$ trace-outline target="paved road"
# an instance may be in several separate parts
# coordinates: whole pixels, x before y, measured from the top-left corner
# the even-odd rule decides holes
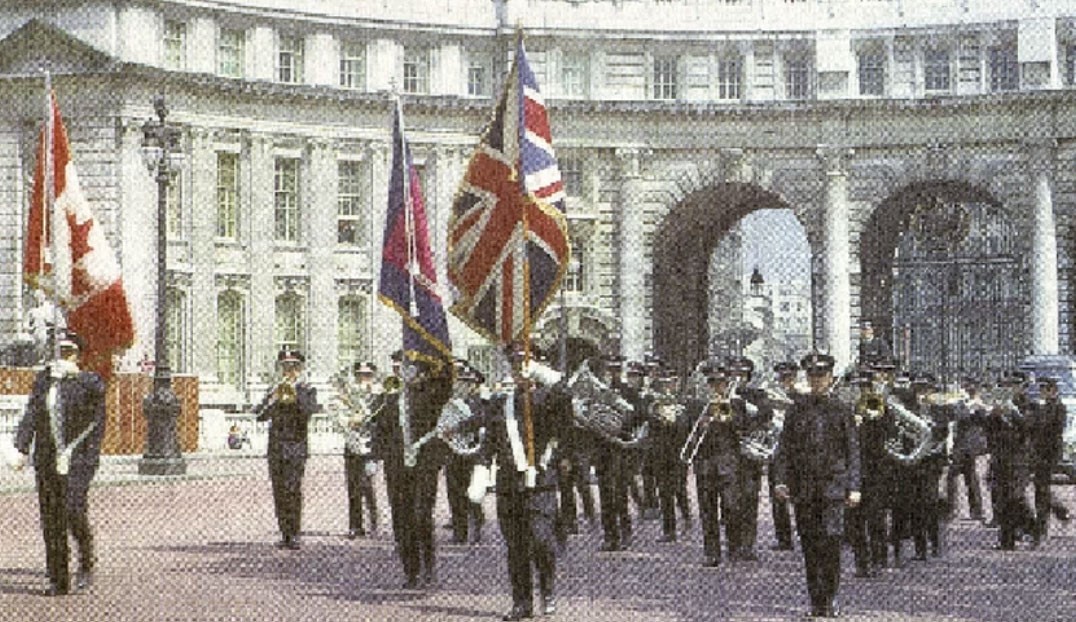
[[[350,542],[342,537],[346,524],[341,457],[323,456],[310,459],[305,484],[304,538],[302,551],[278,551],[265,459],[200,457],[190,460],[188,478],[147,480],[137,477],[134,460],[110,460],[91,493],[91,514],[99,544],[97,581],[89,592],[60,598],[39,596],[46,583],[36,503],[29,473],[0,476],[0,621],[125,621],[408,620],[453,621],[498,619],[509,604],[503,545],[494,520],[487,524],[485,543],[473,547],[447,544],[448,532],[439,529],[440,586],[434,591],[404,591],[393,551],[385,496],[381,489],[381,532],[370,538]],[[769,552],[772,530],[767,519],[760,526],[761,561],[706,569],[700,566],[701,537],[697,530],[675,544],[656,544],[659,524],[648,520],[637,527],[636,546],[629,552],[598,555],[599,532],[586,530],[570,539],[559,569],[559,611],[554,620],[568,621],[802,620],[806,597],[800,554]],[[850,552],[845,554],[842,594],[848,620],[904,620],[1073,622],[1076,618],[1076,524],[1054,525],[1054,535],[1043,549],[1004,554],[990,550],[997,533],[969,520],[950,523],[948,555],[870,580],[852,579]],[[1070,507],[1076,507],[1072,486],[1057,489]],[[443,497],[437,508],[439,525],[448,518]],[[486,499],[487,516],[494,517],[494,500]],[[769,519],[765,501],[761,517]]]

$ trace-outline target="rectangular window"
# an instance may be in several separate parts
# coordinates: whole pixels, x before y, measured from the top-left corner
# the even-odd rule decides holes
[[[868,51],[859,53],[859,91],[861,95],[874,96],[884,96],[885,84],[885,57],[881,51]]]
[[[740,58],[725,58],[718,61],[717,66],[717,98],[720,100],[738,100],[742,98],[742,64]]]
[[[169,239],[176,240],[181,240],[185,239],[185,233],[183,207],[182,186],[183,178],[181,173],[175,173],[167,187],[166,198],[167,234]]]
[[[809,65],[806,59],[797,54],[795,57],[785,57],[785,90],[786,98],[792,100],[800,100],[807,99],[809,95]]]
[[[226,291],[218,295],[217,302],[217,375],[220,383],[237,388],[242,385],[243,369],[244,318],[242,294],[235,291]]]
[[[275,237],[276,241],[299,242],[300,220],[299,191],[299,160],[291,158],[277,158],[275,162],[274,179],[274,205]]]
[[[339,299],[338,306],[338,358],[337,369],[349,369],[353,363],[366,357],[365,339],[366,323],[366,301],[362,297],[348,296]]]
[[[950,70],[950,59],[948,50],[927,50],[924,54],[924,88],[926,92],[947,92],[951,89]]]
[[[338,168],[338,244],[359,246],[367,244],[366,229],[363,222],[364,217],[362,188],[361,181],[361,163],[354,161],[339,161]]]
[[[230,152],[217,152],[217,184],[216,193],[217,215],[217,236],[222,238],[233,239],[238,238],[239,222],[238,200],[239,192],[239,184],[238,155]]]
[[[1015,48],[1009,47],[990,48],[989,53],[990,87],[991,92],[1014,91],[1019,89],[1019,65]]]
[[[278,352],[286,346],[301,351],[305,351],[305,338],[303,298],[294,293],[286,293],[277,297],[275,301],[275,345]]]
[[[490,67],[491,63],[485,58],[476,56],[472,56],[468,61],[467,74],[467,95],[474,97],[485,97],[491,95],[491,87],[489,77],[491,72]]]
[[[1070,86],[1076,86],[1076,44],[1068,45],[1066,49],[1065,65],[1066,71],[1066,84]]]
[[[566,196],[580,197],[583,192],[583,179],[582,168],[580,158],[570,155],[560,155],[558,158],[558,164]]]
[[[164,24],[164,64],[165,68],[173,70],[185,70],[186,56],[186,23],[172,20],[166,20]]]
[[[561,60],[561,96],[568,98],[581,98],[586,96],[587,68],[587,59],[585,53],[569,52],[563,52]]]
[[[242,78],[244,74],[244,54],[245,34],[243,30],[229,29],[220,29],[218,44],[218,74],[225,77]]]
[[[430,51],[424,48],[416,49],[405,49],[403,72],[403,89],[405,93],[418,94],[427,94],[429,90]]]
[[[656,100],[675,100],[677,96],[678,63],[676,57],[665,57],[663,58],[654,58],[653,66],[652,98]]]
[[[339,63],[339,78],[341,87],[353,89],[364,89],[365,77],[365,44],[357,42],[344,42],[341,47],[341,54]]]
[[[572,248],[571,257],[563,281],[563,285],[565,292],[584,292],[584,254],[582,248],[573,243]]]
[[[298,83],[302,82],[304,43],[302,38],[297,36],[279,35],[277,58],[277,81],[285,83]]]
[[[166,343],[168,364],[172,372],[181,373],[186,372],[186,354],[187,350],[186,335],[186,296],[184,291],[173,288],[169,288],[166,295],[167,303],[167,309]]]

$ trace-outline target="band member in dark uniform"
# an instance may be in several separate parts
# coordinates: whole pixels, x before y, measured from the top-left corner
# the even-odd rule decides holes
[[[375,380],[377,368],[372,362],[356,362],[352,367],[355,388],[347,387],[343,402],[337,405],[339,426],[343,429],[345,473],[348,497],[349,539],[366,535],[363,513],[364,503],[368,514],[371,531],[376,531],[378,515],[373,481],[377,466],[372,451],[372,432],[374,424],[373,418],[379,414],[384,404],[382,390]]]
[[[860,339],[858,349],[858,368],[869,368],[878,363],[891,360],[891,350],[887,342],[881,337],[875,334],[873,323],[868,320],[863,320],[860,326]]]
[[[795,509],[796,523],[803,551],[812,615],[826,617],[839,616],[837,596],[839,586],[841,541],[845,506],[854,507],[860,503],[860,472],[858,439],[852,415],[848,408],[830,395],[834,359],[827,355],[814,353],[800,361],[810,384],[810,394],[800,400],[788,411],[775,461],[775,492],[779,497],[791,497]]]
[[[390,505],[394,539],[405,577],[404,588],[433,587],[436,581],[433,509],[436,501],[439,471],[447,460],[447,448],[442,441],[434,439],[417,448],[417,441],[436,426],[443,406],[450,398],[452,390],[451,366],[447,361],[439,366],[423,361],[402,361],[399,373],[404,382],[396,393],[386,393],[385,409],[376,419],[375,436],[375,454],[383,460],[386,484]]]
[[[450,453],[446,467],[446,493],[449,505],[454,544],[475,543],[481,542],[484,517],[481,505],[473,502],[468,498],[468,489],[478,456],[467,456]],[[487,406],[479,395],[479,390],[484,381],[484,375],[464,360],[456,360],[456,385],[454,389],[454,396],[462,400],[473,416],[481,416]],[[469,433],[468,441],[474,441],[485,432],[481,428]]]
[[[737,482],[740,514],[738,520],[741,526],[739,546],[732,557],[747,561],[754,561],[758,559],[755,549],[757,539],[758,509],[759,505],[762,474],[765,464],[764,458],[740,451],[740,463],[737,469]],[[736,383],[736,407],[746,415],[745,421],[750,429],[746,432],[766,430],[771,425],[773,414],[765,392],[755,387],[750,386],[754,369],[754,363],[746,357],[738,357],[729,361],[726,366],[731,376],[731,382]]]
[[[560,448],[560,472],[558,476],[560,503],[560,511],[558,531],[562,541],[569,535],[579,534],[576,493],[578,493],[583,509],[583,514],[592,528],[595,524],[595,510],[593,494],[591,488],[591,462],[596,441],[592,433],[581,428],[572,426],[562,432]]]
[[[630,545],[632,536],[632,523],[628,508],[628,487],[630,475],[627,471],[626,449],[616,439],[595,437],[596,450],[595,461],[599,486],[599,500],[604,538],[601,550],[605,552],[614,552]],[[616,391],[623,390],[623,385],[620,380],[622,361],[621,357],[613,355],[595,363],[595,372],[606,385]]]
[[[647,511],[656,506],[657,502],[656,496],[647,496],[644,468],[648,460],[650,445],[648,441],[633,444],[633,448],[624,450],[624,472],[627,479],[626,486],[638,512],[638,519],[643,520],[651,515]],[[625,382],[620,390],[622,397],[631,404],[634,410],[628,424],[629,429],[624,431],[626,437],[637,437],[637,431],[645,421],[650,399],[644,386],[646,371],[645,365],[638,361],[628,361],[625,371]]]
[[[681,452],[682,457],[694,467],[701,528],[703,532],[704,554],[704,566],[715,567],[721,563],[721,525],[725,528],[729,560],[735,559],[741,545],[741,529],[739,488],[737,484],[737,471],[740,461],[740,438],[747,425],[745,412],[731,400],[729,379],[726,369],[719,367],[705,366],[701,371],[706,376],[710,395],[707,401],[691,401],[687,409],[693,420],[693,430]]]
[[[771,503],[771,512],[777,541],[771,548],[776,551],[793,551],[791,509],[788,499],[778,499],[774,494],[773,461],[772,456],[767,467],[767,478],[768,492]],[[776,389],[778,401],[770,399],[773,410],[782,409],[782,417],[791,406],[798,395],[796,384],[799,367],[795,361],[778,362],[774,367],[778,385]]]
[[[94,565],[93,537],[88,517],[88,488],[98,468],[101,444],[105,426],[105,384],[97,373],[80,370],[77,361],[81,348],[81,339],[72,331],[60,330],[53,335],[59,339],[59,359],[50,363],[35,379],[31,395],[16,432],[15,448],[23,455],[15,467],[22,468],[33,444],[33,460],[46,553],[49,595],[67,594],[70,590],[68,530],[75,537],[79,551],[79,565],[75,587],[81,590],[89,586]]]
[[[984,427],[986,431],[991,452],[991,495],[996,498],[995,515],[999,529],[999,543],[997,548],[1001,550],[1015,550],[1018,532],[1034,533],[1034,520],[1024,498],[1027,443],[1027,415],[1031,409],[1031,404],[1023,390],[1027,379],[1025,373],[1013,370],[999,381],[1001,399],[996,399],[989,412]]]
[[[847,509],[848,530],[854,553],[857,577],[876,577],[885,565],[887,554],[886,510],[891,476],[890,463],[885,447],[886,439],[891,436],[892,414],[887,414],[882,387],[876,383],[872,370],[861,372],[857,382],[862,392],[855,406],[854,415],[858,436],[860,451],[862,500],[859,506]]]
[[[1051,377],[1045,377],[1039,380],[1039,385],[1042,401],[1033,407],[1029,428],[1031,464],[1035,498],[1036,526],[1033,536],[1036,547],[1047,535],[1051,502],[1050,488],[1052,472],[1062,454],[1062,436],[1066,423],[1067,415],[1066,408],[1059,398],[1058,379]]]
[[[677,377],[670,374],[658,379],[653,386],[653,399],[650,404],[651,414],[650,435],[652,439],[650,454],[657,480],[657,488],[662,519],[662,535],[657,542],[667,543],[676,541],[676,513],[678,505],[686,527],[691,524],[690,510],[686,487],[687,466],[680,458],[680,451],[686,441],[692,418],[677,392]]]
[[[491,398],[488,414],[470,425],[483,425],[487,428],[486,459],[497,459],[499,466],[496,479],[498,521],[507,546],[507,562],[512,591],[512,606],[502,619],[509,621],[532,617],[534,613],[533,596],[535,570],[537,574],[543,614],[550,615],[556,612],[555,583],[556,568],[557,472],[557,450],[559,433],[571,425],[570,399],[560,386],[540,387],[522,374],[523,353],[510,353],[514,386],[507,392]],[[524,417],[526,392],[530,392],[534,447],[534,467],[529,466],[526,453]]]
[[[976,464],[977,457],[986,453],[986,440],[982,427],[982,421],[985,416],[985,407],[979,393],[979,383],[976,379],[968,377],[962,382],[967,398],[956,404],[953,411],[955,426],[952,455],[952,462],[948,470],[946,486],[949,518],[955,517],[957,484],[959,477],[964,479],[970,518],[979,522],[983,520],[982,487]]]
[[[308,451],[307,443],[309,419],[318,409],[316,389],[305,382],[300,381],[305,358],[299,351],[286,347],[278,353],[277,361],[282,380],[268,391],[255,411],[257,422],[269,422],[269,436],[267,454],[276,517],[281,536],[278,548],[298,549],[300,544],[302,497],[302,483]]]
[[[945,503],[939,496],[938,492],[944,469],[949,460],[949,448],[952,443],[950,429],[956,426],[950,425],[955,419],[955,402],[950,401],[946,396],[945,386],[940,383],[934,383],[932,391],[926,396],[923,411],[930,424],[931,439],[921,465],[921,501],[923,527],[930,547],[931,555],[937,557],[942,553],[944,534]]]

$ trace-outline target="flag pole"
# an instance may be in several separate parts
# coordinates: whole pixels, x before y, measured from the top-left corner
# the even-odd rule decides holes
[[[55,202],[55,177],[54,140],[55,130],[52,95],[51,73],[47,68],[44,72],[44,103],[45,117],[43,149],[41,155],[44,159],[44,192],[42,210],[42,234],[40,248],[39,278],[45,282],[51,277],[54,298],[58,295],[55,266],[49,276],[45,275],[46,259],[50,255],[53,262],[57,256],[55,229],[58,223],[50,221],[56,217],[53,213]],[[58,333],[61,316],[59,300],[55,299],[53,303],[52,340],[52,360],[57,361],[60,357],[59,337]]]
[[[403,199],[403,206],[405,214],[405,224],[407,247],[407,265],[409,289],[409,310],[412,317],[419,317],[419,311],[415,299],[416,246],[414,217],[411,198],[409,159],[409,151],[405,137],[401,98],[398,93],[394,92],[394,97],[396,109],[396,119],[399,129],[400,172],[402,181]]]
[[[530,196],[526,189],[524,173],[521,160],[517,158],[516,165],[522,192],[525,198],[523,203],[521,216],[522,232],[519,243],[522,256],[523,282],[523,344],[524,352],[523,369],[530,367],[531,353],[531,316],[530,267],[527,251],[529,228],[528,212]],[[532,409],[532,393],[529,379],[528,386],[524,394],[524,430],[528,465],[531,470],[536,467],[533,414]],[[516,51],[509,77],[509,83],[515,87],[515,103],[517,116],[523,108],[522,103],[523,93],[519,79],[519,58],[523,51],[523,28],[517,24],[517,42]],[[518,128],[517,143],[517,152],[526,130],[525,123],[517,123]],[[533,487],[534,483],[528,479],[527,484]],[[511,80],[513,71],[515,75],[515,82]]]

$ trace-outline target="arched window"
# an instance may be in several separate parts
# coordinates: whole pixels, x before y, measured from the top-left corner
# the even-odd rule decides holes
[[[245,333],[244,300],[239,292],[232,290],[219,293],[217,300],[217,375],[220,383],[237,388],[241,387],[244,374],[244,355]]]
[[[286,346],[305,352],[305,317],[303,299],[293,292],[288,292],[277,297],[275,303],[275,344],[277,351]]]

